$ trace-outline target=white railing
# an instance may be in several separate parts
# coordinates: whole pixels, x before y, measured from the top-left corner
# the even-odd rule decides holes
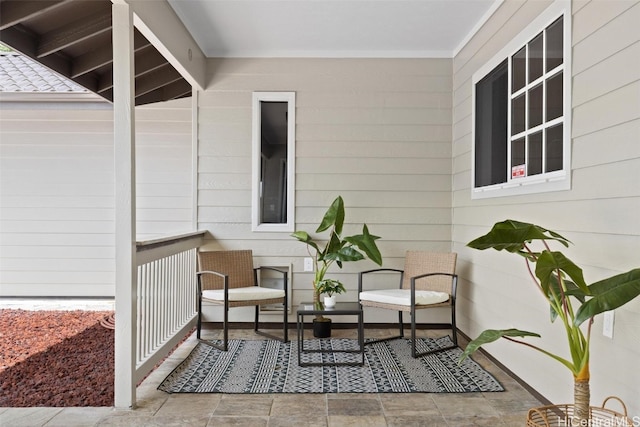
[[[138,384],[186,335],[194,325],[196,313],[196,258],[197,248],[202,245],[205,232],[195,232],[172,237],[136,243],[136,255],[138,275],[137,280],[136,356],[135,380]]]

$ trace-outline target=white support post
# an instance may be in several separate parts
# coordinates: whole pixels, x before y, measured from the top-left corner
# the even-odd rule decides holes
[[[115,310],[116,314],[115,331],[115,407],[120,409],[134,408],[136,403],[135,369],[136,365],[136,298],[137,292],[135,174],[135,113],[134,84],[133,25],[133,14],[128,4],[121,0],[112,0],[113,40],[114,128],[115,192]]]
[[[196,86],[192,86],[191,118],[192,120],[191,130],[192,146],[192,230],[198,230],[198,180],[199,134],[199,92]]]

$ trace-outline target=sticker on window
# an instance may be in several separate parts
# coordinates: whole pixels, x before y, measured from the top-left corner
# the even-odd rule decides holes
[[[517,165],[512,167],[512,179],[523,177],[525,177],[525,166],[526,165],[522,164],[521,165]]]

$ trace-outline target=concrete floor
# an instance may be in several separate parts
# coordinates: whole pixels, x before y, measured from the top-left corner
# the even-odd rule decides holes
[[[509,427],[525,425],[528,408],[540,406],[540,402],[513,379],[480,353],[473,358],[498,379],[507,391],[494,393],[435,394],[429,393],[391,394],[278,394],[263,395],[199,394],[169,394],[156,390],[159,384],[190,352],[197,342],[192,335],[137,388],[138,407],[133,410],[117,410],[113,408],[0,408],[0,426],[7,427],[31,426],[35,427],[116,426],[270,426],[368,426],[422,426],[437,427],[444,426],[467,427],[474,426]],[[262,339],[251,331],[231,330],[231,338]],[[353,330],[334,330],[334,337],[355,336]],[[385,334],[389,331],[367,330],[365,336],[371,337],[373,333]],[[440,335],[436,333],[424,332],[425,336]]]

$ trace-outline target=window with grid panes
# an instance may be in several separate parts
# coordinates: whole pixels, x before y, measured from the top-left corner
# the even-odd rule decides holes
[[[567,79],[569,67],[566,14],[556,14],[553,19],[545,18],[545,24],[536,31],[528,31],[529,36],[522,42],[511,43],[511,49],[495,67],[474,76],[474,159],[473,190],[475,197],[488,197],[565,189],[569,187],[569,132],[568,110],[570,90]]]

